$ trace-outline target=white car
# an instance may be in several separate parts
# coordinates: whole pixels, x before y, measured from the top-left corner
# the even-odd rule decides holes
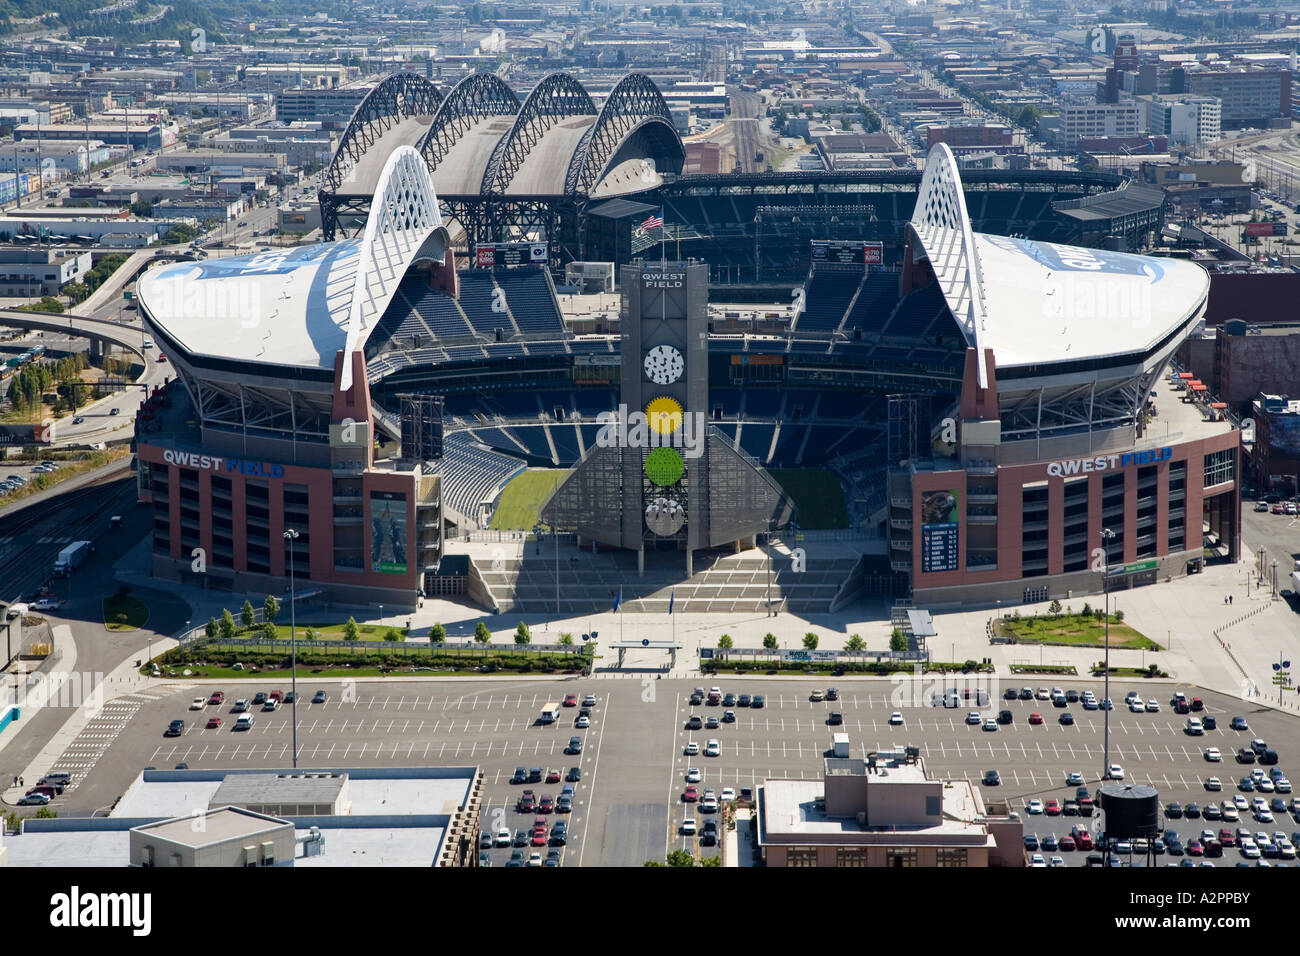
[[[1056,868],[1065,867],[1066,865],[1064,858],[1060,856],[1055,855],[1050,858],[1049,864],[1049,868]]]
[[[1221,779],[1216,776],[1211,776],[1205,780],[1205,789],[1208,791],[1221,791],[1222,789]]]
[[[36,601],[31,604],[31,610],[46,611],[57,610],[62,607],[63,602],[52,598],[43,598]]]
[[[699,801],[699,808],[701,812],[711,813],[717,811],[719,805],[716,796],[711,796],[707,795]]]
[[[1117,764],[1111,764],[1107,772],[1108,779],[1119,780],[1123,780],[1125,776],[1121,765]]]
[[[1037,700],[1041,700],[1043,701],[1050,700],[1051,694],[1047,688],[1039,688],[1036,692],[1035,696]]]
[[[1147,709],[1145,704],[1139,699],[1135,699],[1129,702],[1129,708],[1131,713],[1145,713]]]
[[[813,702],[822,702],[825,698],[824,690],[816,689],[810,693],[810,700]]]
[[[511,831],[506,826],[498,829],[495,838],[495,845],[498,847],[507,847],[511,845],[512,841]]]
[[[987,732],[996,732],[998,729],[998,725],[996,719],[991,717],[985,719],[983,723],[983,730]]]
[[[720,755],[720,742],[716,739],[711,739],[707,741],[704,753],[705,756],[716,757]]]
[[[1262,808],[1257,810],[1256,810],[1254,815],[1257,822],[1264,823],[1273,823],[1274,819],[1271,811],[1267,808]]]
[[[1037,798],[1031,798],[1026,805],[1026,811],[1030,814],[1036,815],[1044,813],[1044,805],[1041,799]]]
[[[726,787],[721,791],[720,799],[722,803],[734,802],[736,798],[736,791],[730,787]]]
[[[699,783],[701,779],[701,771],[697,768],[688,768],[686,772],[685,779],[687,783]]]
[[[1297,853],[1295,847],[1289,842],[1285,842],[1278,845],[1279,854],[1282,859],[1293,860],[1297,859]]]
[[[982,723],[983,719],[982,715],[977,712],[969,712],[965,722],[969,725],[978,725]]]
[[[684,751],[684,755],[689,756],[697,756],[699,753],[699,746],[697,742],[690,742],[685,745]]]
[[[1251,809],[1256,812],[1257,812],[1268,807],[1268,803],[1263,798],[1257,797],[1251,801]]]
[[[1261,853],[1253,839],[1249,837],[1243,837],[1239,844],[1240,854],[1248,859],[1260,859]]]
[[[1232,797],[1232,803],[1235,809],[1242,811],[1249,809],[1249,804],[1246,798],[1242,794],[1238,793]]]
[[[1081,773],[1076,771],[1068,774],[1067,781],[1067,786],[1080,786],[1084,784],[1084,779]]]
[[[695,819],[691,818],[687,818],[682,821],[680,828],[680,834],[694,836],[697,831],[697,823]]]
[[[192,699],[188,709],[192,711],[202,710],[206,707],[208,698],[201,696]]]
[[[1265,777],[1256,782],[1256,788],[1258,791],[1268,793],[1275,792],[1275,786],[1273,782],[1270,778]]]
[[[901,725],[905,722],[901,712],[894,712],[890,714],[889,723],[891,725]]]
[[[1148,713],[1157,713],[1161,710],[1159,702],[1155,699],[1151,699],[1146,702],[1145,708]]]
[[[1224,822],[1238,822],[1240,818],[1238,809],[1233,805],[1229,804],[1222,807],[1222,818]]]
[[[540,851],[531,851],[527,865],[529,867],[543,867],[543,859]]]
[[[1213,762],[1221,762],[1222,758],[1220,750],[1216,747],[1209,747],[1204,752],[1204,757],[1206,761]]]
[[[1047,866],[1043,856],[1040,854],[1036,853],[1031,856],[1030,868],[1046,868]]]
[[[1280,794],[1288,794],[1292,792],[1292,785],[1287,777],[1280,777],[1275,782],[1275,791]]]

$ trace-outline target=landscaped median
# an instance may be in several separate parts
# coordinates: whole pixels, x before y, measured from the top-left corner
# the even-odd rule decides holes
[[[1086,603],[1081,613],[1072,613],[1068,608],[1062,613],[1059,601],[1053,601],[1046,615],[1022,617],[1018,611],[993,621],[993,637],[1009,639],[1011,643],[1028,643],[1063,646],[1105,648],[1107,640],[1107,621],[1101,609],[1093,610]],[[1161,650],[1160,646],[1130,626],[1123,623],[1123,611],[1116,611],[1109,617],[1109,643],[1112,649]]]
[[[471,646],[448,646],[442,643],[377,642],[356,640],[302,640],[300,628],[296,652],[299,673],[327,677],[353,677],[419,674],[433,676],[477,676],[494,673],[577,674],[589,672],[594,653],[591,644],[566,649],[558,645],[531,646],[478,644]],[[156,664],[159,676],[192,678],[287,677],[292,659],[287,627],[282,640],[263,637],[260,629],[246,638],[210,640],[202,636],[168,652],[141,668],[141,673],[153,675]]]
[[[104,599],[102,603],[103,616],[106,628],[111,631],[131,631],[143,626],[148,621],[149,613],[147,605],[129,594],[130,590],[129,586],[121,586],[113,596]]]

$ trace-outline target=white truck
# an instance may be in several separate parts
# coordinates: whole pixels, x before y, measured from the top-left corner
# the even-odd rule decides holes
[[[93,542],[84,539],[68,545],[60,551],[54,565],[54,575],[62,577],[67,576],[87,559],[93,550]]]
[[[848,734],[844,733],[835,733],[832,738],[833,742],[833,755],[837,758],[848,758],[850,755],[850,740]]]
[[[545,724],[555,723],[559,718],[561,710],[561,704],[558,702],[548,702],[544,707],[541,713],[541,722]]]

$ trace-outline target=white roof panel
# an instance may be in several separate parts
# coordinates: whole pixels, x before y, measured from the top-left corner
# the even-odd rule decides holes
[[[190,353],[296,366],[333,368],[335,356],[347,341],[347,323],[361,240],[356,238],[244,256],[177,263],[147,272],[138,283],[139,298],[154,321]]]
[[[1188,320],[1208,295],[1209,275],[1201,266],[1187,261],[1128,254],[976,233],[974,239],[981,267],[985,323],[981,335],[984,346],[993,349],[998,367],[1086,359],[1147,350]]]

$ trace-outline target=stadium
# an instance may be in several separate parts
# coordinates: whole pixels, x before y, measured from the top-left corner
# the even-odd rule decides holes
[[[1199,570],[1207,532],[1236,560],[1240,520],[1238,436],[1167,364],[1204,312],[1209,276],[1196,264],[1050,242],[1076,222],[1113,216],[1112,247],[1161,205],[1110,179],[1053,173],[1037,182],[965,182],[948,147],[937,145],[908,193],[905,173],[884,189],[870,232],[838,220],[834,238],[810,211],[838,192],[835,174],[773,181],[767,194],[739,175],[730,194],[709,178],[663,175],[676,151],[661,121],[630,108],[596,155],[592,131],[613,123],[558,80],[529,107],[480,107],[478,156],[491,190],[442,194],[427,148],[432,129],[469,129],[474,112],[443,108],[495,89],[490,80],[463,81],[444,99],[404,80],[420,94],[362,104],[349,135],[366,145],[345,192],[330,194],[339,229],[316,246],[156,268],[139,280],[139,311],[178,375],[137,421],[141,497],[154,509],[154,574],[194,582],[201,548],[207,587],[282,588],[290,572],[338,600],[412,607],[421,594],[460,594],[489,609],[575,614],[608,608],[615,594],[629,611],[783,610],[804,613],[833,610],[866,593],[933,605],[1031,601],[1100,590],[1103,565],[1114,589]],[[676,213],[700,237],[671,243],[672,259],[654,260],[652,249],[606,260],[619,274],[619,308],[558,293],[552,271],[609,202]],[[564,114],[570,126],[553,148],[583,161],[582,192],[510,193],[529,163],[508,142],[540,144],[564,125],[528,126]],[[512,479],[558,468],[529,519],[553,533],[527,542],[485,530]],[[738,218],[777,191],[808,206],[771,246],[721,235],[723,204]],[[644,413],[668,448],[682,450],[688,416],[699,416],[704,453],[667,463],[655,448],[605,444],[601,433],[621,408]],[[718,288],[718,262],[685,254],[690,243],[745,270],[804,270],[792,305],[789,285]],[[493,225],[498,254],[522,239],[529,253],[481,265],[467,220],[517,214],[523,195],[540,218]],[[828,487],[843,496],[847,520],[831,528],[810,519]],[[661,179],[632,188],[625,176],[648,167]],[[983,232],[971,204],[1006,233]],[[695,214],[669,201],[694,191]]]

